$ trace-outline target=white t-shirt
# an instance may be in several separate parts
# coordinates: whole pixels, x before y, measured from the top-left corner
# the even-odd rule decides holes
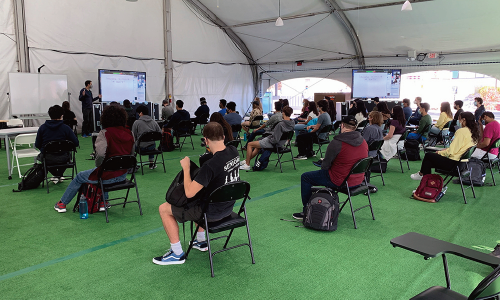
[[[312,119],[318,118],[318,117],[315,113],[311,111],[310,113],[309,111],[308,118],[310,117]]]

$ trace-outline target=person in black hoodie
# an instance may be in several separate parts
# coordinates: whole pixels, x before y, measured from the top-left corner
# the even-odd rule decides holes
[[[178,126],[179,122],[186,120],[191,121],[189,112],[183,109],[184,102],[181,100],[177,100],[176,103],[176,111],[171,117],[168,123],[163,126],[163,132],[171,132],[172,129],[179,132],[180,133],[186,133],[190,132],[191,128],[191,126],[187,127],[180,127]],[[179,141],[177,138],[177,143],[178,145]]]
[[[38,158],[39,162],[43,160],[43,154],[45,145],[52,141],[64,140],[68,140],[74,143],[75,147],[79,146],[79,141],[70,127],[63,123],[64,110],[60,105],[55,105],[49,108],[48,113],[51,119],[42,124],[38,130],[35,142],[35,147],[39,149],[41,153]],[[58,155],[48,154],[45,157],[47,165],[63,164],[69,161],[70,157],[69,153],[66,152]],[[56,184],[64,179],[62,177],[66,168],[50,168],[49,166],[48,171],[54,176],[50,179]]]

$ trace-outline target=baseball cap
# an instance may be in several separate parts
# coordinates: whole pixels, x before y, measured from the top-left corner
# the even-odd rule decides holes
[[[342,119],[342,123],[343,123],[353,126],[357,126],[357,121],[355,117],[351,115],[347,115],[349,116],[344,116]]]

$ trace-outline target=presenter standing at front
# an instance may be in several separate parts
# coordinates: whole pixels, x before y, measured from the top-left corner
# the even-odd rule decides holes
[[[79,95],[79,99],[82,103],[82,112],[83,116],[82,131],[82,137],[86,138],[91,136],[93,131],[92,126],[93,121],[92,112],[93,107],[92,106],[93,101],[98,100],[102,98],[101,94],[94,98],[91,91],[92,87],[92,81],[89,80],[85,81],[85,87],[81,90]]]

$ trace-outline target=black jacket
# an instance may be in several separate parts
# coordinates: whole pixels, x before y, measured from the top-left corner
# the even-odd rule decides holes
[[[62,120],[48,120],[43,124],[42,124],[38,130],[35,142],[35,147],[39,149],[42,153],[45,145],[52,141],[64,140],[68,140],[74,143],[75,147],[79,147],[79,141],[70,127],[65,124]]]

